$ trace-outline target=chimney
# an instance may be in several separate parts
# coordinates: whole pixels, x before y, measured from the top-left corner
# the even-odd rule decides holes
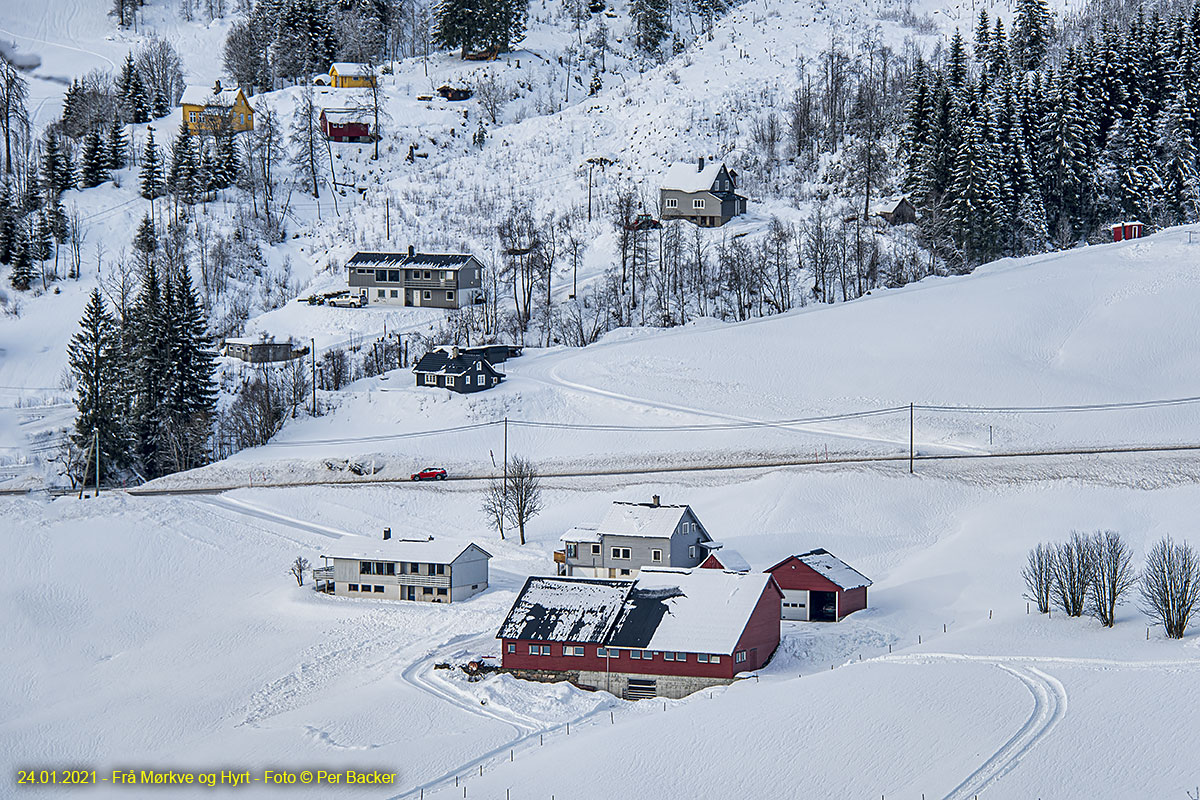
[[[217,94],[221,92],[221,83],[219,79],[215,81],[214,85],[213,94]]]
[[[660,506],[660,496],[656,494],[652,495],[652,499],[651,506],[656,508]]]
[[[408,255],[410,258],[414,256],[415,256],[415,249],[414,245],[410,244],[408,247]]]
[[[449,355],[450,359],[456,359],[459,357],[460,351],[457,346],[451,346],[449,349]]]
[[[391,536],[391,528],[386,526],[383,530],[383,540],[390,540]]]
[[[697,171],[701,173],[704,169],[705,164],[705,160],[702,156],[698,158],[698,164]]]

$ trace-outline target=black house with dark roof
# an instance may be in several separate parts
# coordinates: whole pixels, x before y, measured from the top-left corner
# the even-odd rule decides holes
[[[479,392],[498,385],[505,376],[497,371],[483,355],[477,352],[468,352],[452,346],[437,348],[424,355],[413,368],[417,386],[438,387],[461,393]]]
[[[361,297],[364,305],[378,304],[452,309],[471,305],[482,300],[482,264],[471,254],[440,254],[418,253],[410,246],[407,252],[357,252],[346,264],[351,294]]]

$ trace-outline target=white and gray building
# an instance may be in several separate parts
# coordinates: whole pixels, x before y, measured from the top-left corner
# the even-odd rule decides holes
[[[643,567],[666,567],[689,568],[699,566],[712,551],[721,547],[708,533],[689,505],[663,505],[656,494],[649,503],[615,501],[600,523],[594,526],[583,525],[572,528],[561,537],[563,549],[554,553],[559,575],[604,578],[634,578]]]
[[[390,528],[381,540],[368,540],[361,537],[343,537],[323,556],[324,566],[312,570],[317,590],[341,596],[440,603],[460,602],[488,588],[490,554],[475,543],[464,544],[460,541],[390,539]]]
[[[358,252],[346,264],[350,294],[361,298],[363,306],[382,305],[452,309],[469,306],[482,300],[482,264],[471,254],[441,254],[417,253],[411,245],[406,252]]]

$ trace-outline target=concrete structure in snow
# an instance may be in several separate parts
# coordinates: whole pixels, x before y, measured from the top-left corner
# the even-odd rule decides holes
[[[782,619],[809,621],[839,621],[849,614],[867,607],[867,587],[871,585],[871,581],[848,565],[822,548],[791,556],[767,569],[783,592]]]
[[[635,581],[586,578],[529,577],[500,630],[502,667],[520,677],[550,681],[567,680],[585,688],[601,689],[630,700],[657,696],[679,698],[707,687],[732,682],[738,674],[759,669],[769,661],[780,640],[779,619],[782,594],[771,575],[763,573],[737,573],[712,569],[644,569]]]
[[[688,505],[662,505],[658,495],[654,495],[649,503],[615,501],[602,521],[596,526],[576,526],[560,537],[564,549],[555,552],[559,575],[607,578],[633,578],[643,567],[695,567],[700,565],[711,551],[720,548]]]
[[[317,590],[342,596],[441,603],[460,602],[488,588],[490,554],[476,544],[433,540],[392,540],[389,529],[385,529],[383,540],[376,541],[344,536],[322,557],[325,566],[312,570]]]

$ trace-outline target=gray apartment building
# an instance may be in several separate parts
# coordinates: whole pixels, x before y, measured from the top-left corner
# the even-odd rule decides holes
[[[358,252],[346,264],[351,295],[361,297],[364,306],[378,304],[399,306],[453,309],[472,305],[482,297],[482,264],[470,254],[440,254],[418,253],[410,246],[407,252]]]
[[[460,602],[488,588],[490,554],[474,543],[433,540],[391,540],[388,528],[384,540],[368,540],[357,537],[343,537],[328,554],[323,554],[324,566],[312,570],[317,590],[341,596],[440,603]]]
[[[615,501],[602,521],[596,526],[576,526],[561,537],[563,549],[554,553],[559,575],[604,578],[635,577],[642,567],[672,567],[689,568],[699,566],[711,551],[718,549],[721,545],[713,540],[690,507],[686,505],[663,505],[656,494],[649,503]]]
[[[663,178],[660,190],[660,216],[662,220],[685,219],[703,227],[713,227],[722,226],[735,216],[746,213],[747,198],[736,193],[737,173],[726,168],[724,163],[714,161],[707,164],[702,156],[694,163],[676,163],[669,168]]]

